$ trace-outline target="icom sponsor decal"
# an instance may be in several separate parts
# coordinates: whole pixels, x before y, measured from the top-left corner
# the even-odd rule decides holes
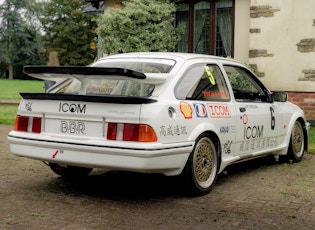
[[[259,126],[260,125],[256,126],[245,126],[244,129],[244,134],[243,139],[247,140],[249,139],[253,139],[262,138],[263,136],[263,130],[264,126],[263,125]]]
[[[191,105],[186,102],[181,101],[180,104],[180,110],[182,114],[183,114],[185,119],[191,119],[192,117],[192,109]]]
[[[66,113],[71,112],[69,113],[85,114],[86,112],[86,104],[76,104],[72,103],[74,104],[64,103],[60,103],[59,106],[59,112],[63,112]]]
[[[193,104],[197,117],[206,118],[208,117],[206,107],[204,104],[199,103],[195,103]]]
[[[210,116],[213,118],[229,118],[231,117],[230,110],[228,105],[220,104],[207,104],[208,107],[210,111]]]
[[[174,125],[163,125],[161,126],[160,127],[160,136],[165,136],[163,137],[170,136],[174,136],[187,135],[187,133],[186,126]]]
[[[245,126],[244,128],[243,139],[245,140],[240,143],[240,151],[250,151],[268,148],[274,147],[278,145],[279,136],[265,138],[264,135],[264,126],[262,125],[255,125],[253,126]]]

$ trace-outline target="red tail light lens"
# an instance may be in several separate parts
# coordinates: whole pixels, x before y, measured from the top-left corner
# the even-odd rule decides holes
[[[116,140],[117,138],[117,123],[108,123],[107,138],[109,140]]]
[[[157,141],[157,138],[154,131],[151,126],[146,125],[142,124],[124,124],[123,136],[123,140],[128,141],[148,142],[153,142]]]
[[[123,131],[123,140],[126,141],[140,141],[138,140],[139,138],[139,125],[133,124],[124,124]]]
[[[42,118],[40,117],[34,117],[22,116],[18,115],[15,120],[14,129],[16,131],[28,132],[39,133],[41,132],[42,120]]]
[[[35,117],[33,118],[32,131],[34,133],[40,133],[41,131],[41,127],[42,119],[37,117]]]
[[[27,132],[28,130],[29,117],[25,116],[21,116],[20,115],[16,116],[14,128],[15,131],[22,131]]]
[[[157,137],[152,127],[148,125],[140,124],[123,124],[119,125],[116,123],[108,123],[107,138],[109,140],[116,140],[121,139],[124,141],[148,142],[155,142],[157,141]],[[122,133],[122,135],[117,135],[118,133]]]

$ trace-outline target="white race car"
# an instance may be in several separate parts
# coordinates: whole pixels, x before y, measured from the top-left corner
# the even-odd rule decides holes
[[[283,92],[270,92],[249,69],[236,61],[207,55],[175,53],[131,53],[109,56],[101,59],[88,67],[70,67],[26,66],[24,72],[33,77],[53,82],[52,86],[44,93],[20,93],[23,98],[20,103],[13,131],[8,136],[11,152],[16,155],[45,161],[56,174],[63,176],[87,176],[93,168],[99,168],[150,173],[161,173],[169,176],[183,175],[189,191],[196,195],[207,194],[213,186],[217,177],[227,166],[237,162],[271,154],[277,159],[281,154],[296,162],[301,161],[308,144],[308,125],[303,112],[299,107],[287,101],[287,94]]]

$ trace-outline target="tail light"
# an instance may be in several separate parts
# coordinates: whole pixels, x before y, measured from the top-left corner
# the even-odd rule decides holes
[[[117,123],[108,123],[107,138],[109,140],[116,140],[117,138]]]
[[[34,117],[22,116],[18,115],[15,120],[14,129],[16,131],[28,132],[37,133],[41,133],[42,119],[41,117]]]
[[[35,133],[39,133],[41,132],[41,128],[42,120],[40,117],[33,117],[32,132]]]
[[[18,116],[20,115],[16,116],[14,128],[15,131],[23,131],[27,132],[28,130],[29,117],[23,116]]]
[[[121,140],[126,141],[147,142],[155,142],[157,141],[157,137],[152,127],[148,125],[142,124],[124,124],[112,123],[108,123],[107,135],[107,139],[110,140]]]

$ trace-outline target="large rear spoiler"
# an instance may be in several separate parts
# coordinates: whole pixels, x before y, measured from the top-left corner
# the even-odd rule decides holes
[[[151,84],[161,84],[165,82],[170,76],[169,74],[159,73],[152,73],[146,74],[128,69],[120,68],[91,67],[75,66],[24,66],[23,71],[26,74],[35,78],[41,79],[43,80],[54,81],[58,79],[62,79],[75,78],[79,79],[86,78],[106,78],[120,80],[133,80]]]

